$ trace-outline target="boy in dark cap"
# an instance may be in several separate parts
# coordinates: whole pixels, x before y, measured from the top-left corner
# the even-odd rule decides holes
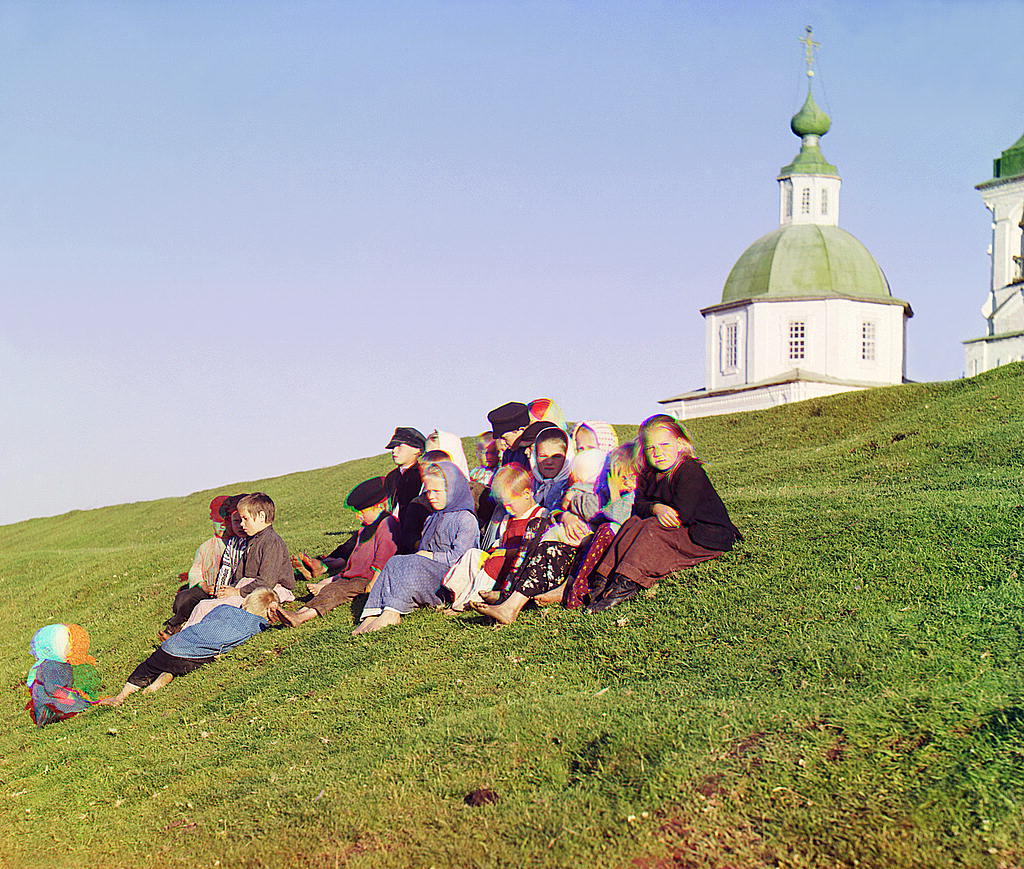
[[[418,511],[406,509],[420,493],[422,486],[419,461],[426,447],[426,438],[419,430],[409,427],[397,427],[386,448],[392,450],[392,458],[396,467],[383,479],[392,512],[399,522],[400,530],[397,539],[399,554],[412,554],[418,549],[420,534],[425,516]]]
[[[517,446],[517,442],[531,422],[528,405],[520,402],[509,402],[489,412],[487,418],[491,425],[492,435],[501,454],[501,465],[505,466],[512,463],[516,463],[529,468],[527,453]]]
[[[282,623],[294,626],[322,615],[364,593],[369,591],[387,560],[396,553],[399,523],[388,511],[388,498],[383,478],[375,477],[361,483],[352,490],[346,498],[346,505],[357,512],[362,527],[329,555],[319,559],[311,559],[304,552],[300,559],[293,559],[293,565],[306,575],[306,567],[312,572],[309,578],[327,576],[321,581],[308,586],[315,596],[310,602],[295,612],[279,611]]]

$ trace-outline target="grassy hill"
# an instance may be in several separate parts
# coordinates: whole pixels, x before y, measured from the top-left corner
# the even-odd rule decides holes
[[[89,628],[107,687],[114,691],[149,650],[182,570],[209,529],[204,510],[212,492],[29,521],[0,528],[2,731],[0,735],[0,863],[12,866],[636,866],[1020,866],[1024,861],[1024,665],[1022,661],[1024,510],[1024,366],[1017,364],[969,380],[875,390],[694,423],[699,450],[746,540],[734,553],[663,582],[657,594],[598,616],[558,609],[527,611],[514,627],[491,631],[475,615],[414,614],[398,629],[354,639],[347,609],[294,630],[270,631],[158,694],[37,730],[24,711],[28,639],[45,622],[76,621]],[[340,505],[349,486],[390,466],[383,456],[232,488],[269,491],[279,505],[278,529],[293,549],[329,550],[356,522]],[[463,795],[480,786],[499,792],[496,806],[467,807]]]

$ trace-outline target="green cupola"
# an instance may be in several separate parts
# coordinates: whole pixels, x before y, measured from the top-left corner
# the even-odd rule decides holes
[[[802,139],[800,151],[791,163],[780,170],[780,178],[798,174],[809,174],[838,176],[838,169],[824,158],[819,145],[820,137],[826,134],[831,126],[831,119],[815,102],[809,80],[807,96],[802,107],[791,119],[790,126],[793,133]]]
[[[1000,157],[994,159],[993,179],[1002,179],[1024,175],[1024,134],[1015,143],[1001,153]]]

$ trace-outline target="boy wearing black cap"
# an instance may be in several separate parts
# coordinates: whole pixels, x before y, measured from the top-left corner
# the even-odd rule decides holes
[[[420,493],[422,486],[419,461],[426,447],[426,438],[419,430],[409,427],[397,427],[386,448],[392,451],[392,459],[397,467],[386,475],[384,482],[392,513],[398,518],[400,529],[397,541],[400,554],[411,554],[418,550],[423,523],[427,515],[419,511],[406,509]]]
[[[518,446],[517,442],[531,422],[528,405],[520,402],[509,402],[487,413],[487,418],[491,425],[492,435],[501,454],[501,467],[516,463],[529,468],[529,461],[526,452]]]
[[[316,595],[310,602],[295,612],[280,611],[281,622],[294,626],[322,615],[366,592],[370,589],[387,560],[397,552],[396,542],[400,523],[389,513],[387,492],[382,478],[376,477],[357,485],[346,498],[346,505],[357,512],[362,527],[328,556],[315,560],[302,553],[302,562],[317,575],[330,574],[323,581],[307,586]]]

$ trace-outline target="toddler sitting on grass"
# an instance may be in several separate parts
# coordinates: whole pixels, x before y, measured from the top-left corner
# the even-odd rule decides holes
[[[39,629],[34,635],[29,650],[37,662],[30,668],[26,682],[30,692],[30,699],[25,708],[38,726],[65,719],[85,711],[97,702],[101,687],[101,680],[94,666],[97,660],[88,654],[90,642],[88,631],[76,624],[51,624]]]

